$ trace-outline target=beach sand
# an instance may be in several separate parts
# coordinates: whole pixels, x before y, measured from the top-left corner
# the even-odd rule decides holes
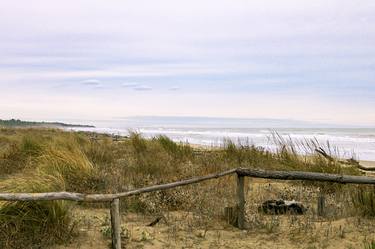
[[[146,226],[154,221],[157,215],[148,215],[123,211],[121,215],[123,232],[123,248],[153,248],[157,249],[168,248],[199,248],[203,249],[218,248],[258,248],[262,249],[273,248],[285,249],[290,248],[294,249],[305,248],[364,248],[364,242],[375,240],[373,219],[350,217],[334,219],[319,219],[309,215],[295,216],[280,215],[276,216],[256,216],[248,215],[247,219],[253,224],[263,224],[247,231],[242,231],[229,225],[224,220],[219,218],[204,220],[192,212],[184,211],[172,211],[163,213],[165,218],[153,227]],[[108,231],[109,225],[109,209],[86,209],[78,207],[74,209],[75,216],[81,221],[78,225],[79,236],[70,244],[51,247],[54,249],[86,249],[93,248],[104,249],[108,248],[111,242]],[[258,195],[257,188],[263,185],[268,186],[270,182],[259,178],[256,182],[252,182],[252,189],[256,193],[248,192],[247,200],[254,199],[254,195]],[[285,189],[285,183],[272,183],[272,191]],[[254,217],[262,218],[262,220],[253,220]]]
[[[364,166],[364,167],[375,168],[375,161],[360,161],[360,164]]]

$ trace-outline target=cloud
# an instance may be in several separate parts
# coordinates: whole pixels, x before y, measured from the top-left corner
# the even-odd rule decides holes
[[[99,80],[93,79],[87,79],[89,80],[85,80],[81,82],[84,86],[85,85],[99,87],[101,86],[101,82]]]
[[[148,91],[152,90],[152,87],[144,85],[140,85],[132,88],[135,90],[138,91]]]
[[[103,85],[100,80],[94,79],[87,79],[89,80],[85,80],[81,82],[84,86],[88,86],[92,88],[93,89],[99,90],[103,89],[107,89],[108,87]]]
[[[137,83],[122,83],[121,86],[125,88],[132,88],[137,87],[140,85]]]
[[[152,87],[146,85],[142,85],[137,83],[125,83],[121,84],[122,87],[127,88],[128,88],[132,89],[136,91],[151,91],[152,89]]]
[[[170,87],[169,90],[172,91],[176,91],[181,89],[181,88],[177,86],[172,86],[174,87]]]
[[[96,89],[105,89],[106,87],[100,84],[98,85],[94,85],[93,88]]]
[[[233,101],[227,101],[225,110],[213,102],[205,109],[200,104],[185,114],[215,115],[228,115],[240,109],[237,103],[240,94],[260,94],[259,100],[267,100],[273,106],[278,106],[283,99],[295,101],[287,109],[296,115],[296,119],[309,117],[306,113],[324,118],[332,113],[347,112],[341,106],[361,104],[362,110],[372,110],[375,102],[374,68],[375,64],[375,40],[374,17],[375,5],[373,0],[362,0],[360,5],[356,1],[326,0],[307,1],[287,0],[238,0],[176,1],[170,0],[150,1],[116,1],[112,4],[97,0],[67,0],[62,2],[35,0],[33,5],[21,5],[15,1],[0,1],[0,31],[2,35],[0,46],[0,108],[5,105],[4,96],[19,96],[22,91],[27,97],[41,91],[45,96],[58,95],[62,98],[77,95],[77,99],[99,97],[87,100],[90,105],[80,110],[83,114],[105,105],[97,101],[111,102],[117,98],[119,88],[130,91],[150,91],[157,88],[147,100],[142,100],[145,110],[155,110],[155,114],[166,112],[177,113],[190,108],[191,103],[170,105],[170,99],[163,107],[155,105],[166,91],[185,90],[175,94],[168,94],[179,102],[181,97],[190,94],[202,94],[194,102],[204,101],[208,95],[223,94],[222,99],[229,98],[233,93]],[[293,97],[297,95],[306,96],[315,93],[316,97],[334,99],[338,103],[330,114],[327,110],[308,113],[311,103]],[[364,112],[360,117],[353,112],[352,120],[375,120],[371,112]],[[280,115],[282,110],[276,112],[260,105],[259,111],[270,117]],[[142,106],[126,110],[117,110],[122,115],[140,112]],[[240,115],[256,115],[247,109]],[[57,110],[61,107],[56,104],[48,106]],[[244,107],[253,105],[251,97]],[[275,99],[280,93],[284,94],[282,100]],[[43,113],[42,109],[35,108],[35,113]],[[304,112],[297,112],[299,108],[307,108]],[[116,109],[118,105],[114,105],[107,109]],[[139,96],[134,97],[138,102]]]

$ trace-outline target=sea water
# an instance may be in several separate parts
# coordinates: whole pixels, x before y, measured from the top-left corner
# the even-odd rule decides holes
[[[323,124],[318,124],[298,121],[271,119],[241,119],[219,118],[173,117],[134,117],[130,118],[119,118],[110,120],[100,121],[101,120],[87,122],[96,126],[96,128],[75,128],[75,130],[81,130],[119,135],[127,135],[132,131],[141,133],[144,137],[149,138],[160,135],[166,135],[174,141],[207,146],[222,146],[229,138],[232,142],[248,145],[260,146],[272,151],[278,148],[275,142],[275,136],[278,136],[287,141],[292,141],[297,145],[299,153],[308,153],[309,151],[300,144],[313,140],[317,142],[327,150],[330,148],[331,152],[342,158],[354,158],[358,160],[366,160],[375,161],[375,128],[361,127],[348,127]]]

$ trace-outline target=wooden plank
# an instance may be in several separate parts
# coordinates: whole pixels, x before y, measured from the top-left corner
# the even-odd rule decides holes
[[[60,192],[49,192],[47,193],[0,193],[0,200],[7,201],[38,201],[63,200],[80,201],[84,201],[86,195],[78,193]],[[111,200],[106,200],[109,201]]]
[[[244,182],[244,176],[240,175],[237,175],[237,196],[238,218],[238,228],[240,229],[244,229],[245,225],[245,201]]]
[[[318,198],[317,212],[318,216],[324,216],[325,214],[325,196],[322,190],[320,190]]]
[[[166,184],[156,185],[115,194],[87,194],[63,192],[37,193],[0,193],[0,200],[11,201],[27,201],[50,200],[66,200],[92,202],[108,202],[119,198],[137,195],[144,193],[170,189],[178,187],[197,183],[221,177],[235,173],[242,176],[261,178],[285,180],[305,180],[327,182],[366,184],[375,184],[375,178],[362,176],[355,176],[341,175],[295,171],[269,171],[254,169],[238,168],[240,169],[233,169],[219,173],[211,174],[206,176],[198,177]]]
[[[112,246],[112,249],[121,249],[121,220],[119,208],[119,199],[113,199],[110,206],[111,224]]]
[[[303,180],[325,182],[345,183],[364,184],[375,184],[375,178],[371,177],[361,176],[354,176],[344,175],[330,174],[310,172],[294,171],[269,171],[256,169],[252,169],[238,168],[237,173],[241,175],[250,177],[271,179],[288,180]]]
[[[107,202],[123,197],[138,195],[144,193],[165,190],[178,187],[197,183],[233,174],[236,172],[236,169],[232,169],[230,170],[205,176],[193,178],[176,182],[152,186],[115,194],[85,194],[75,193],[61,192],[39,193],[0,193],[0,200],[11,201],[26,201],[49,200],[69,200],[73,201],[96,202]]]

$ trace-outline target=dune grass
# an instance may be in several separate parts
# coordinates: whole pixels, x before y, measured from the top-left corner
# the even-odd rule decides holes
[[[3,152],[0,162],[3,178],[0,182],[0,192],[30,192],[81,191],[87,191],[92,185],[95,177],[92,163],[88,159],[80,148],[75,137],[70,134],[49,130],[35,130],[34,134],[32,130],[18,130],[9,138],[10,148]],[[0,248],[24,248],[26,244],[33,245],[37,248],[49,244],[67,241],[73,234],[73,225],[69,211],[71,203],[63,201],[55,201],[51,202],[42,201],[38,202],[0,202]]]
[[[166,136],[160,136],[147,140],[137,133],[131,133],[129,137],[114,140],[108,135],[92,134],[80,132],[68,132],[52,129],[17,129],[5,128],[0,130],[0,183],[0,192],[33,192],[70,191],[86,193],[111,193],[128,190],[149,185],[165,183],[194,176],[203,175],[232,168],[243,167],[283,170],[298,170],[331,173],[359,174],[358,169],[347,164],[344,168],[336,158],[330,145],[322,146],[312,140],[297,144],[276,135],[274,139],[278,149],[272,153],[262,148],[226,140],[222,148],[202,149],[194,149],[188,144],[174,142]],[[54,202],[18,202],[12,203],[4,202],[0,203],[0,248],[20,248],[29,244],[41,245],[48,236],[47,244],[69,241],[74,233],[74,225],[69,210],[72,203],[58,201]],[[147,194],[137,197],[122,200],[121,206],[128,211],[157,213],[160,209],[179,210],[199,209],[208,216],[210,210],[215,210],[229,192],[235,192],[234,182],[223,179],[214,184],[210,182],[199,184],[199,194],[194,186]],[[359,209],[373,205],[374,196],[363,192],[362,195],[355,195],[351,197],[366,201],[359,202],[353,198],[354,203],[363,203],[355,207]],[[321,184],[316,187],[332,192],[341,190],[331,184]],[[322,147],[333,159],[328,159],[314,150]],[[220,196],[207,198],[203,193],[210,193],[217,188]],[[312,153],[308,156],[302,156],[296,152],[302,148]],[[312,183],[301,183],[308,185]]]
[[[358,211],[360,215],[366,216],[370,216],[375,217],[375,186],[359,186],[353,190],[351,194],[351,201]]]
[[[60,242],[61,243],[72,236],[73,227],[69,211],[70,203],[63,201],[55,201],[49,202],[45,201],[31,202],[6,202],[0,202],[0,248],[25,248],[26,245],[32,245],[36,248]],[[24,174],[12,176],[0,182],[0,192],[46,192],[61,191],[65,189],[65,183],[62,177],[39,173],[29,172]]]

